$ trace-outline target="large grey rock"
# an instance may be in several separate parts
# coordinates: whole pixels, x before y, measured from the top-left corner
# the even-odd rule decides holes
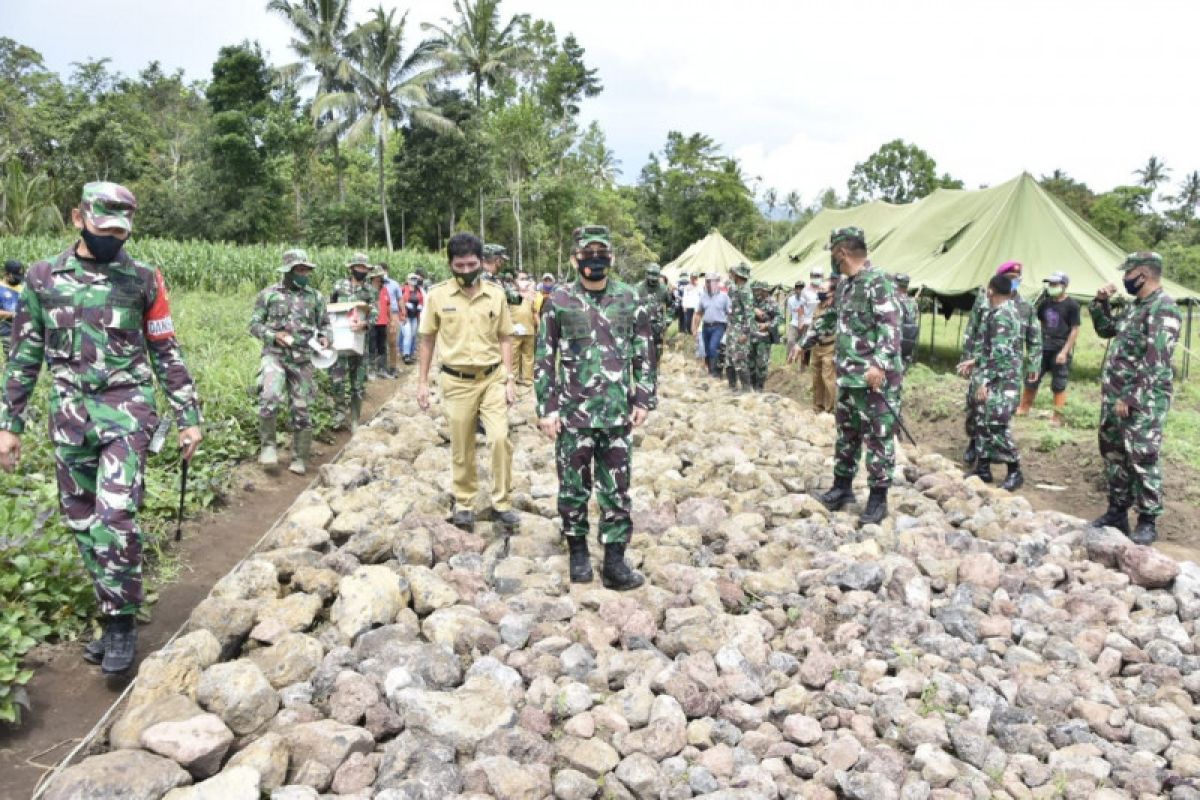
[[[217,775],[193,786],[174,789],[167,793],[162,800],[259,800],[261,792],[261,777],[256,770],[245,766],[234,766],[223,771]]]
[[[46,800],[158,800],[173,788],[190,784],[193,778],[174,761],[140,750],[115,750],[108,753],[87,758],[63,771],[49,786],[45,795]]]
[[[218,715],[233,732],[240,735],[254,732],[264,725],[279,709],[279,696],[257,665],[245,659],[236,661],[213,665],[201,675],[198,691],[198,699],[201,706]]]
[[[291,764],[289,772],[289,781],[296,781],[298,775],[312,762],[320,765],[328,771],[329,780],[351,753],[370,753],[376,744],[369,732],[361,728],[347,725],[331,720],[321,720],[294,726],[282,732],[289,749]]]
[[[499,729],[515,725],[517,717],[507,688],[486,675],[477,675],[466,681],[462,687],[449,692],[431,691],[413,688],[400,689],[389,696],[390,705],[404,720],[406,729],[424,732],[452,743],[460,752],[471,753],[479,742]]]
[[[141,735],[144,730],[158,723],[184,720],[206,713],[192,700],[180,694],[168,694],[143,705],[129,708],[113,725],[109,732],[109,744],[114,749],[134,749],[141,746]]]
[[[259,774],[261,789],[272,790],[283,785],[286,779],[290,756],[287,742],[281,734],[273,732],[262,735],[233,755],[227,763],[226,769],[237,766],[249,767]]]
[[[358,567],[351,575],[343,577],[339,584],[338,597],[331,610],[330,619],[345,639],[351,639],[372,628],[393,622],[401,609],[408,604],[410,597],[407,585],[396,573],[384,566],[371,565]]]
[[[667,695],[660,695],[654,700],[647,727],[614,736],[614,743],[621,754],[643,753],[658,761],[679,753],[687,743],[686,731],[687,719],[677,700]]]
[[[272,686],[277,689],[307,680],[319,667],[324,656],[324,649],[317,639],[301,633],[289,633],[280,638],[276,644],[251,652],[247,659],[257,665]]]
[[[178,721],[161,722],[146,729],[141,736],[141,745],[154,753],[170,758],[181,765],[197,778],[206,778],[215,774],[234,739],[233,733],[217,715],[209,713]]]

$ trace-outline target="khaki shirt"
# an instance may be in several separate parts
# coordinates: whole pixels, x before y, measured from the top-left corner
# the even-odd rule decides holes
[[[428,293],[425,310],[421,315],[419,330],[420,335],[437,335],[436,343],[441,363],[454,368],[473,368],[490,366],[501,362],[499,337],[513,335],[513,329],[504,290],[500,286],[484,281],[479,282],[480,290],[473,298],[467,296],[453,279],[435,285]]]
[[[533,303],[536,298],[527,298],[522,296],[520,305],[510,305],[509,311],[514,324],[522,324],[525,328],[525,336],[533,336],[536,332],[536,312]]]

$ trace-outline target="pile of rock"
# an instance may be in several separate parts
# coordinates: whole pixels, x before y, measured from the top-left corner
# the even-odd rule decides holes
[[[626,595],[569,583],[555,519],[553,449],[528,423],[529,398],[512,415],[521,532],[504,560],[489,525],[470,535],[451,527],[445,421],[423,417],[405,390],[352,440],[340,462],[322,468],[320,488],[304,494],[260,550],[222,580],[192,614],[188,633],[143,662],[133,694],[108,734],[108,750],[64,771],[48,798],[313,798],[321,796],[400,798],[859,798],[1200,798],[1199,654],[1200,570],[1058,513],[1034,513],[1026,501],[968,478],[936,454],[903,461],[885,525],[857,529],[855,509],[830,516],[808,492],[829,485],[832,422],[773,394],[735,397],[680,377],[685,365],[672,356],[664,371],[661,408],[635,437],[635,536],[629,556],[649,578],[646,587]]]

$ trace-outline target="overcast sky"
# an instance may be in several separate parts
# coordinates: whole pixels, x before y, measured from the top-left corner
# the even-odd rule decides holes
[[[622,164],[624,182],[634,182],[650,151],[660,149],[669,130],[706,133],[743,162],[745,175],[761,177],[761,189],[798,190],[808,203],[827,185],[843,192],[852,167],[889,139],[902,138],[918,144],[969,188],[1002,182],[1025,170],[1038,175],[1060,168],[1100,191],[1135,180],[1131,173],[1154,153],[1171,167],[1171,182],[1200,167],[1200,50],[1194,41],[1200,26],[1200,4],[1194,2],[1079,0],[920,2],[856,0],[835,3],[690,0],[506,0],[504,13],[525,12],[554,22],[560,34],[575,33],[604,83],[605,92],[584,106],[584,118],[600,120]],[[153,59],[198,79],[207,78],[219,46],[257,38],[276,64],[291,62],[286,25],[256,0],[58,0],[49,15],[44,0],[0,0],[0,33],[41,51],[50,67],[66,74],[72,61],[107,56],[121,72],[134,73]],[[384,1],[385,7],[411,8],[411,20],[437,20],[450,13],[451,0]],[[356,0],[360,17],[371,4]]]

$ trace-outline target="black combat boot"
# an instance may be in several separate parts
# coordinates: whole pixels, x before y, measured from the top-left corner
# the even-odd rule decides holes
[[[752,382],[749,371],[739,370],[737,373],[738,379],[740,383],[740,387],[739,392],[744,392],[752,390]]]
[[[102,635],[89,642],[85,647],[83,653],[83,659],[92,664],[101,664],[105,651],[105,641]]]
[[[586,535],[581,536],[567,536],[567,540],[569,551],[569,570],[571,583],[591,583],[594,577]]]
[[[728,367],[726,370],[726,375],[729,385],[732,390],[737,390],[737,375],[736,370],[732,367]]]
[[[604,562],[602,572],[602,583],[606,588],[618,591],[625,591],[639,588],[644,582],[644,576],[630,569],[624,558],[626,543],[606,543],[605,548]]]
[[[971,467],[974,465],[977,458],[977,452],[974,441],[972,438],[969,442],[963,454],[963,462],[966,467]]]
[[[1090,525],[1097,528],[1112,527],[1116,529],[1127,536],[1130,536],[1130,531],[1128,515],[1128,507],[1122,507],[1114,504],[1110,501],[1108,508],[1104,515],[1092,521]]]
[[[511,509],[501,511],[494,511],[493,518],[501,527],[505,528],[510,532],[516,532],[520,525],[520,518],[517,512]]]
[[[452,525],[460,529],[469,533],[473,532],[475,523],[474,514],[471,510],[456,510],[453,514],[451,521]]]
[[[1129,537],[1132,542],[1139,545],[1150,545],[1157,539],[1156,522],[1156,517],[1148,514],[1139,513],[1136,527],[1133,533]]]
[[[121,615],[109,618],[105,625],[104,638],[104,654],[101,664],[102,672],[108,675],[117,675],[125,672],[132,667],[136,655],[137,637],[137,627],[134,615]]]
[[[830,511],[839,511],[847,504],[855,501],[855,497],[852,487],[852,478],[835,476],[833,486],[829,491],[819,495],[817,499]]]
[[[977,461],[976,467],[972,474],[980,478],[985,483],[991,484],[994,480],[991,469],[991,465],[988,459],[980,457]]]
[[[881,523],[888,513],[887,497],[889,492],[887,486],[877,488],[871,488],[867,505],[859,519],[859,525],[876,524]]]
[[[1024,477],[1019,460],[1008,463],[1008,470],[1006,478],[1000,488],[1010,492],[1014,492],[1024,484]]]

